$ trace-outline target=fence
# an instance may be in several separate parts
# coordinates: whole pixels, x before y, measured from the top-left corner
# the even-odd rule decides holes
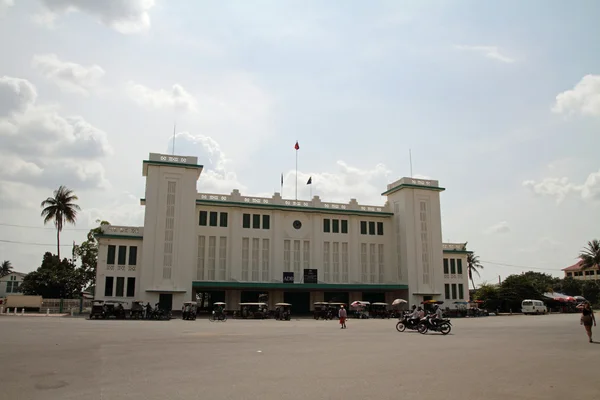
[[[86,299],[42,299],[42,305],[40,311],[44,312],[48,309],[50,313],[70,313],[72,309],[74,312],[79,313],[90,309],[92,305],[92,300]]]

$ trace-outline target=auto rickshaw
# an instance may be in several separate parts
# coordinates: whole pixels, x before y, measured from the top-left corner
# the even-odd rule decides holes
[[[182,319],[185,320],[196,320],[197,314],[197,302],[193,301],[188,301],[183,303],[182,308]]]
[[[143,301],[133,301],[132,304],[130,311],[130,318],[133,319],[143,319],[144,315],[144,305]]]
[[[105,319],[106,318],[104,305],[105,302],[102,300],[93,300],[90,314],[89,319],[92,319],[97,318],[95,319],[101,318]]]
[[[126,303],[119,301],[105,301],[104,305],[107,310],[107,317],[113,316],[117,319],[125,319],[126,317],[126,312],[123,305]]]
[[[227,316],[225,312],[225,309],[226,303],[222,302],[215,302],[213,305],[213,310],[210,315],[209,318],[210,322],[216,321],[214,320],[223,322],[227,321]]]
[[[371,304],[370,311],[370,316],[374,318],[382,318],[382,319],[386,318],[390,319],[390,313],[387,308],[388,307],[388,303],[378,302],[376,302]]]
[[[331,316],[329,310],[329,303],[327,302],[315,302],[314,305],[314,310],[313,315],[315,320],[317,320],[321,318],[325,320],[330,319],[331,319]]]
[[[239,317],[243,319],[265,319],[268,315],[268,306],[266,303],[258,302],[256,303],[240,303],[240,308]]]
[[[274,314],[276,320],[284,320],[288,321],[291,320],[291,306],[293,306],[289,303],[278,303],[274,305],[276,306]]]

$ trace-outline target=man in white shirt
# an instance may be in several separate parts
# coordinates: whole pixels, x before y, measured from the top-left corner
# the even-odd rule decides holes
[[[437,305],[436,305],[434,309],[434,314],[431,320],[432,324],[437,326],[438,322],[440,322],[443,318],[443,313],[441,308]]]

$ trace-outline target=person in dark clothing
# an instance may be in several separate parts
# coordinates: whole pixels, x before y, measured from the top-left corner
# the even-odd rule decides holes
[[[589,302],[586,302],[583,307],[582,312],[580,323],[584,326],[590,342],[591,343],[593,342],[592,335],[592,323],[594,327],[596,324],[595,317],[593,311]]]

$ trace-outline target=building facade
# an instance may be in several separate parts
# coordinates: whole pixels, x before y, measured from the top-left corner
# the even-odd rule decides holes
[[[583,269],[581,265],[581,260],[575,264],[566,268],[562,269],[565,278],[572,278],[578,280],[596,280],[600,279],[600,270],[597,266],[587,269]]]
[[[4,276],[5,277],[0,278],[0,298],[6,297],[6,295],[18,295],[22,294],[20,290],[20,286],[26,274],[14,271],[9,274]]]
[[[236,309],[239,302],[256,302],[261,295],[267,295],[270,305],[283,301],[291,303],[296,312],[308,312],[316,301],[338,301],[349,303],[356,300],[391,302],[396,298],[403,298],[413,305],[429,299],[444,300],[449,307],[456,301],[468,301],[468,283],[466,267],[466,247],[462,244],[442,244],[440,194],[444,189],[434,180],[401,179],[389,185],[383,195],[388,197],[384,206],[360,205],[354,198],[347,203],[324,202],[316,195],[310,200],[289,200],[276,193],[269,199],[245,196],[235,189],[229,195],[197,193],[196,186],[203,170],[195,158],[151,153],[143,163],[143,174],[146,178],[146,193],[140,204],[145,206],[144,227],[105,226],[99,238],[99,251],[95,299],[142,300],[179,310],[184,301],[203,299],[226,302],[229,309]]]

